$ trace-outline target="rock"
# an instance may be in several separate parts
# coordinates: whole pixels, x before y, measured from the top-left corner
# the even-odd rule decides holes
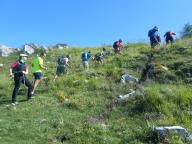
[[[70,47],[66,44],[59,44],[61,43],[57,44],[56,45],[55,47],[61,50],[67,48],[68,48]]]
[[[154,128],[153,133],[154,131],[154,135],[155,133],[159,138],[164,139],[168,134],[172,133],[176,133],[182,137],[187,140],[192,140],[192,135],[188,133],[188,131],[184,128],[180,126],[164,126],[162,127],[158,127]]]
[[[135,91],[131,89],[131,92],[127,93],[129,94],[122,95],[121,94],[118,98],[119,103],[121,101],[125,101],[131,96],[135,93]]]
[[[122,74],[121,81],[122,83],[131,82],[129,81],[138,82],[138,79],[133,76],[128,74],[124,74],[123,76]]]
[[[9,56],[13,51],[14,53],[14,49],[12,48],[10,48],[4,45],[0,45],[0,56],[5,57]]]

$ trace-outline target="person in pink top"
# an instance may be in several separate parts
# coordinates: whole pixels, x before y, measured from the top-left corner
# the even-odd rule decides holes
[[[174,41],[173,35],[177,35],[173,32],[171,31],[169,31],[165,33],[164,36],[165,38],[166,44],[167,46],[170,42],[171,44],[171,46]]]
[[[116,40],[113,45],[114,51],[116,54],[120,54],[122,49],[123,43],[122,45],[122,40],[120,38],[117,42]]]

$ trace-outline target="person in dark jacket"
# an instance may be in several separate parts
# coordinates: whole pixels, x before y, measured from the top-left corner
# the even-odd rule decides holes
[[[123,48],[123,43],[122,39],[118,39],[120,40],[114,42],[113,45],[114,52],[117,54],[121,54],[122,46]]]
[[[151,48],[155,48],[155,46],[157,46],[161,41],[161,39],[159,35],[158,34],[159,28],[156,26],[154,26],[154,28],[150,30],[149,29],[148,36],[150,39]]]
[[[173,32],[171,31],[169,31],[165,33],[164,36],[166,43],[167,46],[170,42],[171,44],[171,46],[174,41],[173,35],[177,35]]]
[[[14,78],[15,86],[13,90],[12,97],[12,105],[14,105],[19,104],[16,101],[16,99],[19,89],[21,85],[21,83],[25,84],[28,88],[28,100],[30,100],[32,95],[31,93],[32,91],[32,86],[31,82],[27,79],[26,75],[28,74],[28,67],[26,63],[27,61],[27,55],[23,54],[20,54],[20,56],[18,60],[14,63],[11,65],[10,70],[10,76]]]

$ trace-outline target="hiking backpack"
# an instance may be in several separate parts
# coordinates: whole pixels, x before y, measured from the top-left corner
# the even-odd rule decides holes
[[[82,55],[82,57],[81,57],[83,61],[87,61],[89,58],[87,57],[89,57],[87,53],[85,52],[83,52]]]
[[[117,42],[116,40],[113,44],[113,48],[116,49],[117,47],[118,40]]]
[[[21,63],[17,60],[16,62],[11,65],[12,70],[13,74],[16,74],[21,73],[22,75],[22,71],[25,71],[26,69],[26,65]]]
[[[57,60],[58,64],[59,65],[65,65],[66,63],[66,61],[64,57],[62,57],[58,58],[58,62]]]

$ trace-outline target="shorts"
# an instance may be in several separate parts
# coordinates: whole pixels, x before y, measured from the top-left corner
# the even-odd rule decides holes
[[[41,72],[35,72],[37,73],[33,73],[35,80],[39,80],[42,79],[42,75],[43,76]]]
[[[167,36],[166,39],[166,40],[167,45],[170,41],[172,43],[174,41],[172,36]]]
[[[60,76],[60,75],[65,73],[66,71],[66,70],[65,66],[61,65],[63,66],[58,66],[57,68],[56,75]]]
[[[84,68],[89,68],[89,66],[88,61],[83,61],[83,64]]]

